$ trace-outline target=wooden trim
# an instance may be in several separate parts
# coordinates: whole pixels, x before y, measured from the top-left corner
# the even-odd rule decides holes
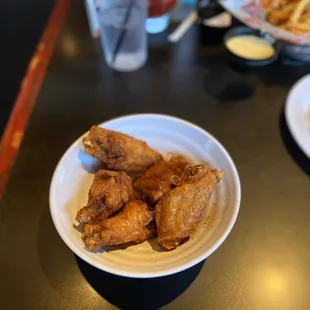
[[[70,0],[57,0],[54,7],[39,43],[30,62],[25,76],[21,84],[20,90],[18,94],[11,114],[2,137],[0,148],[0,198],[3,193],[7,181],[26,128],[38,94],[40,90],[47,68],[53,53],[56,42],[70,5]]]

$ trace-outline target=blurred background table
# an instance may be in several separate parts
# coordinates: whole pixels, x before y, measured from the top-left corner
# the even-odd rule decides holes
[[[140,71],[125,74],[113,72],[105,65],[98,41],[91,39],[82,0],[72,3],[68,18],[59,38],[56,49],[27,130],[0,207],[0,239],[2,246],[0,265],[2,280],[0,284],[0,309],[133,309],[224,309],[310,309],[310,297],[308,293],[310,285],[310,228],[308,224],[310,215],[310,162],[300,151],[289,134],[283,115],[283,108],[289,89],[297,79],[306,73],[306,69],[285,67],[276,64],[264,71],[253,73],[238,73],[229,67],[224,50],[221,46],[199,46],[199,29],[196,25],[175,45],[169,45],[166,39],[167,33],[150,37],[148,62]],[[165,113],[186,119],[206,129],[222,142],[234,159],[240,174],[243,195],[240,213],[235,226],[228,238],[220,248],[204,262],[184,272],[165,278],[140,280],[117,277],[95,269],[75,256],[64,244],[54,228],[49,211],[49,187],[53,171],[61,156],[72,142],[92,125],[120,115],[133,113]]]
[[[4,0],[0,2],[1,24],[2,31],[1,36],[0,81],[2,88],[0,103],[0,138],[4,130],[23,80],[27,71],[27,67],[34,52],[46,23],[56,1],[52,0],[47,0],[43,1],[37,0],[32,0],[30,5],[29,1]]]

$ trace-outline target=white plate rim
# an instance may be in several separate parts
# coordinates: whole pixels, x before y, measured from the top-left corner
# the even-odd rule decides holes
[[[303,152],[310,158],[310,144],[305,143],[303,136],[305,133],[303,126],[301,124],[300,120],[295,121],[294,114],[295,116],[294,110],[296,103],[295,98],[300,90],[305,84],[309,84],[309,91],[310,89],[310,73],[297,81],[291,89],[287,97],[285,105],[285,116],[287,123],[289,129],[294,139]],[[308,132],[305,134],[309,135],[310,133]]]
[[[211,140],[213,140],[221,150],[227,159],[232,169],[234,178],[236,182],[236,198],[234,208],[231,219],[225,231],[215,244],[206,252],[195,259],[176,268],[172,268],[168,271],[162,271],[147,273],[126,272],[126,271],[119,272],[116,269],[104,266],[95,261],[71,242],[69,238],[63,233],[57,220],[57,216],[54,212],[52,194],[54,190],[56,176],[60,168],[60,164],[69,150],[79,144],[80,139],[88,132],[83,134],[74,142],[68,147],[58,162],[52,177],[49,198],[50,211],[53,222],[58,233],[61,238],[69,248],[69,249],[83,260],[93,266],[103,271],[119,276],[134,278],[156,278],[171,275],[185,270],[192,267],[205,259],[215,252],[218,249],[228,236],[232,229],[236,221],[239,212],[241,201],[241,188],[240,179],[235,165],[230,155],[219,141],[212,135],[200,127],[190,122],[180,118],[163,114],[147,113],[142,113],[140,114],[133,114],[117,117],[101,123],[97,126],[106,126],[115,121],[127,119],[135,117],[136,118],[152,117],[169,119],[175,121],[183,122],[204,134]]]

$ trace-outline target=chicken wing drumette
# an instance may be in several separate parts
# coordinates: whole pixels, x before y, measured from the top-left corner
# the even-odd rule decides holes
[[[109,217],[125,205],[129,200],[132,193],[132,183],[130,177],[124,172],[120,172],[104,170],[101,170],[96,173],[88,194],[88,201],[87,205],[78,211],[76,218],[80,223],[86,223],[94,219],[94,218],[102,220]]]
[[[169,191],[181,183],[181,177],[183,176],[185,168],[189,164],[187,160],[182,156],[173,156],[169,161],[161,160],[157,162],[152,166],[139,178],[133,183],[133,188],[143,200],[147,200],[152,204],[154,204],[164,195]]]
[[[216,170],[209,170],[206,166],[200,165],[188,166],[185,171],[183,179],[183,184],[170,191],[164,196],[160,200],[155,209],[156,214],[155,216],[157,228],[158,240],[159,244],[166,250],[173,250],[179,245],[181,241],[189,236],[194,232],[209,201],[216,185],[221,179],[223,175],[223,172]]]
[[[90,223],[84,225],[84,232],[82,236],[88,249],[94,250],[106,245],[118,245],[132,242],[135,243],[139,243],[147,239],[152,236],[153,231],[149,225],[154,217],[154,212],[148,210],[148,206],[144,202],[137,200],[128,203],[118,214],[99,223],[95,224]]]
[[[124,171],[128,173],[139,173],[143,172],[154,163],[163,157],[159,153],[148,146],[146,142],[137,139],[122,133],[102,128],[94,125],[87,136],[83,138],[84,147],[86,152],[98,159],[104,164],[104,168],[111,170]]]

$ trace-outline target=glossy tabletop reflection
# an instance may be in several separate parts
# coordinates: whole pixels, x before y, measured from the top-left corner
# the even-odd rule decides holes
[[[223,47],[199,47],[199,28],[194,26],[177,45],[168,45],[165,34],[149,37],[149,61],[140,71],[125,74],[113,72],[105,65],[99,42],[90,38],[83,1],[77,0],[72,5],[40,93],[0,207],[0,239],[2,246],[0,261],[1,280],[0,285],[0,309],[141,309],[229,309],[299,309],[310,309],[310,224],[310,162],[298,148],[290,136],[283,115],[283,109],[289,89],[298,78],[307,73],[306,69],[275,66],[257,73],[238,73],[229,67]],[[242,182],[242,203],[236,225],[223,245],[204,262],[184,272],[165,278],[142,280],[122,278],[97,270],[75,256],[66,246],[55,231],[49,212],[49,187],[53,171],[60,157],[73,141],[92,125],[120,115],[151,112],[168,114],[186,119],[206,129],[222,142],[235,161]]]

